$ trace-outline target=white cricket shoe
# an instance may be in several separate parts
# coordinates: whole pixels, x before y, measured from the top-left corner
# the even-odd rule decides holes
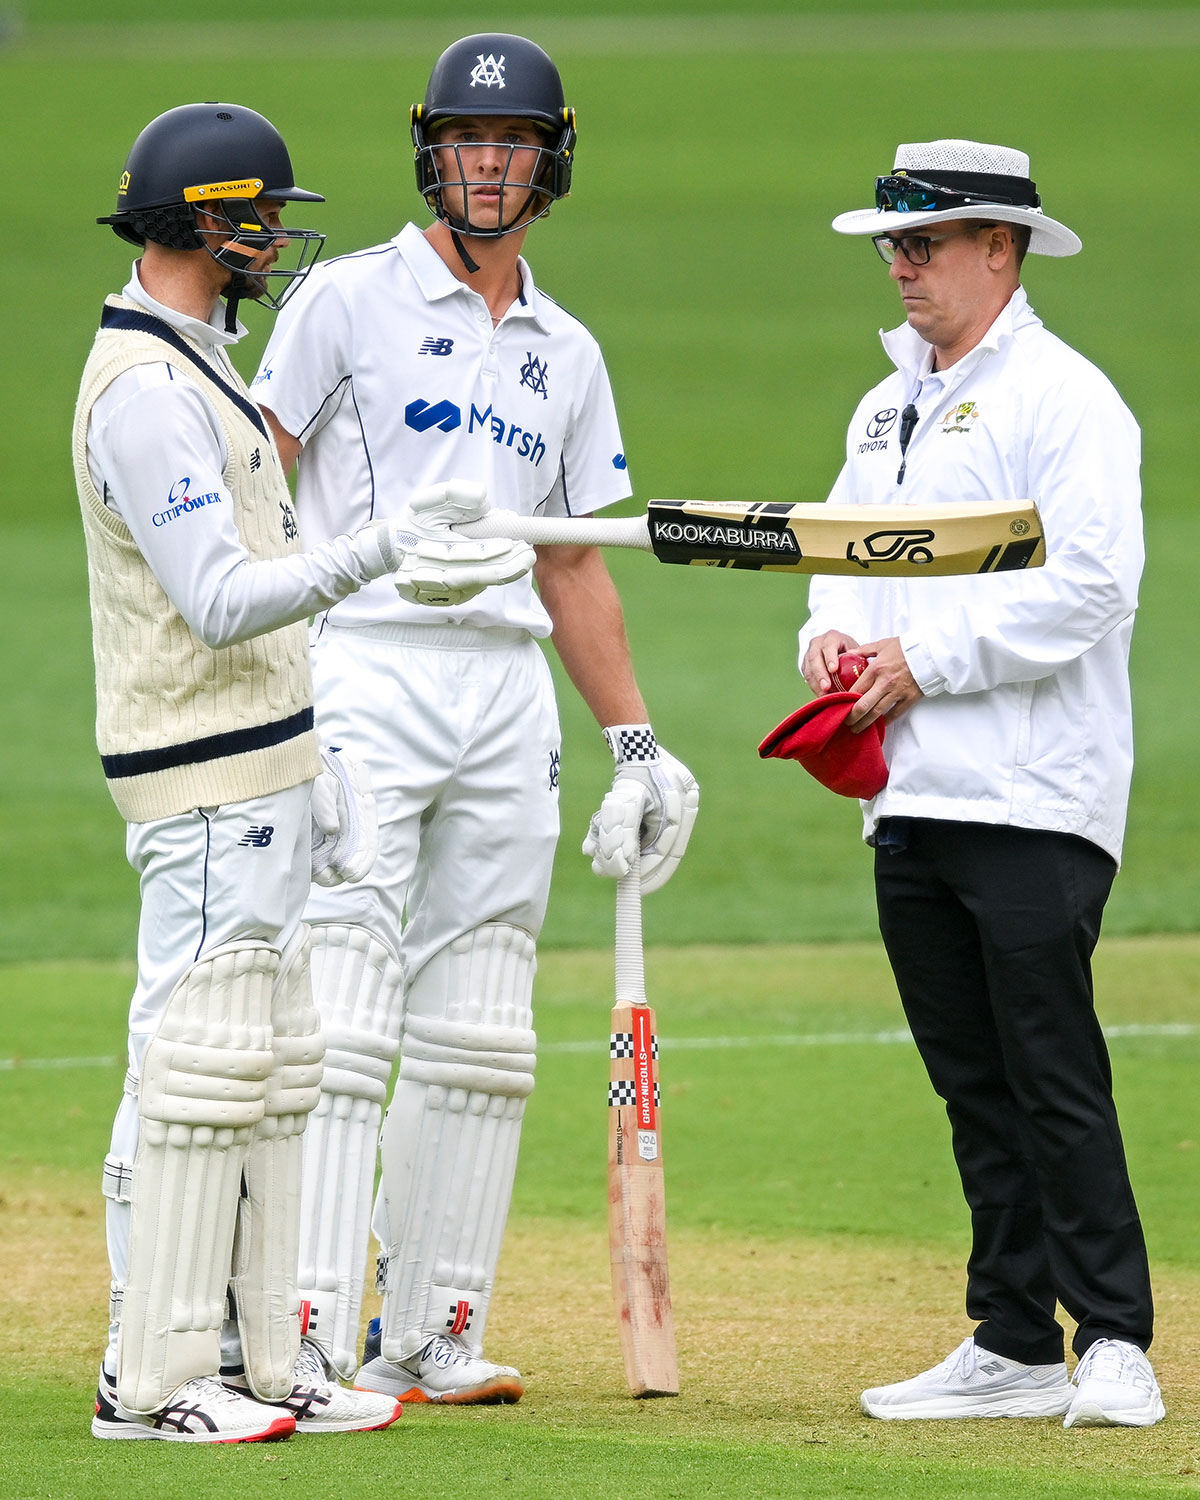
[[[232,1443],[281,1440],[290,1437],[297,1427],[292,1415],[230,1390],[216,1377],[195,1378],[181,1385],[159,1411],[149,1415],[130,1413],[118,1404],[115,1378],[101,1368],[91,1432],[97,1438],[131,1440],[153,1439],[189,1443]]]
[[[1166,1414],[1161,1392],[1146,1354],[1137,1346],[1121,1340],[1099,1339],[1085,1351],[1074,1372],[1073,1379],[1077,1388],[1063,1423],[1064,1427],[1083,1426],[1151,1426],[1162,1420]]]
[[[882,1419],[944,1419],[974,1417],[1034,1417],[1063,1415],[1071,1405],[1072,1391],[1064,1363],[1027,1365],[983,1349],[969,1337],[940,1364],[908,1380],[862,1392],[861,1407],[867,1415]]]
[[[323,1351],[311,1341],[302,1340],[293,1373],[294,1385],[289,1395],[276,1402],[263,1403],[272,1409],[286,1411],[293,1417],[297,1434],[313,1434],[379,1430],[392,1424],[403,1414],[400,1402],[390,1396],[349,1389],[339,1383]],[[222,1376],[230,1391],[243,1392],[248,1389],[244,1371]]]
[[[517,1403],[525,1391],[517,1369],[493,1364],[469,1352],[458,1338],[447,1335],[434,1335],[417,1353],[395,1364],[381,1357],[379,1319],[371,1319],[364,1350],[364,1362],[354,1381],[358,1390],[382,1392],[403,1401],[454,1404],[480,1404]]]

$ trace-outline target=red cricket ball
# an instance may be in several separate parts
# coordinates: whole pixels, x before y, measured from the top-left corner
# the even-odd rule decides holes
[[[855,691],[854,685],[868,665],[868,658],[859,653],[847,652],[839,656],[837,667],[837,677],[842,689],[846,691]]]

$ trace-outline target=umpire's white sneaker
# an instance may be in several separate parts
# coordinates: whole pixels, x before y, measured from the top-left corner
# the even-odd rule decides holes
[[[336,1379],[322,1349],[303,1339],[294,1368],[294,1385],[289,1395],[278,1402],[264,1403],[274,1410],[284,1410],[293,1417],[297,1434],[339,1433],[376,1430],[388,1427],[402,1415],[402,1405],[393,1397],[343,1387]],[[244,1372],[223,1376],[230,1389],[240,1392],[247,1390]]]
[[[290,1437],[297,1427],[292,1414],[264,1404],[229,1389],[215,1377],[196,1378],[181,1385],[162,1409],[148,1416],[128,1412],[118,1404],[115,1379],[101,1368],[91,1431],[96,1438],[128,1440],[152,1439],[191,1443],[233,1443],[280,1440]]]
[[[1083,1426],[1151,1426],[1165,1418],[1165,1406],[1149,1360],[1140,1348],[1126,1341],[1099,1339],[1088,1348],[1076,1367],[1073,1378],[1077,1388],[1064,1420],[1064,1427]]]
[[[1064,1363],[1028,1365],[987,1351],[968,1338],[940,1364],[908,1380],[862,1392],[861,1407],[867,1415],[882,1419],[943,1419],[977,1417],[1033,1417],[1062,1415],[1071,1407],[1072,1391]]]
[[[380,1355],[379,1319],[371,1320],[364,1350],[364,1362],[355,1379],[358,1390],[381,1392],[403,1401],[454,1404],[490,1404],[518,1402],[525,1389],[517,1369],[493,1364],[469,1352],[457,1337],[436,1334],[417,1353],[398,1363],[389,1362]]]

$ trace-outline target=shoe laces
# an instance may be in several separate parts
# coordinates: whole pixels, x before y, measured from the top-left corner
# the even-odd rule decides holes
[[[1085,1352],[1074,1371],[1074,1381],[1078,1385],[1085,1379],[1094,1379],[1118,1384],[1135,1385],[1151,1391],[1154,1384],[1153,1376],[1148,1360],[1140,1348],[1124,1341],[1101,1339],[1094,1342]]]
[[[966,1381],[975,1373],[978,1353],[978,1346],[973,1338],[968,1338],[942,1362],[941,1369],[945,1379],[949,1380],[957,1378]]]
[[[217,1377],[203,1376],[194,1378],[181,1385],[172,1395],[170,1405],[193,1402],[210,1410],[216,1407],[241,1407],[247,1399],[246,1395],[229,1389]]]
[[[437,1334],[432,1337],[420,1351],[418,1358],[422,1360],[431,1360],[444,1368],[452,1364],[470,1362],[473,1357],[461,1342],[449,1335]]]
[[[293,1374],[294,1383],[315,1386],[323,1386],[331,1384],[329,1370],[324,1353],[317,1345],[308,1340],[302,1340],[295,1364]]]

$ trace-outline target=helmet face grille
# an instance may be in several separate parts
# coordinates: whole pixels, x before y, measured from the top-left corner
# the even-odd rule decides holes
[[[549,212],[554,202],[568,195],[571,181],[574,132],[568,127],[554,146],[524,147],[505,142],[473,142],[468,145],[428,143],[418,122],[414,124],[417,185],[436,218],[458,232],[480,238],[496,238],[521,230]],[[509,162],[501,177],[483,180],[471,177],[471,169],[465,153],[478,146],[490,144],[508,153]],[[482,225],[472,219],[467,187],[487,185],[500,188],[496,224]],[[532,169],[514,179],[510,168],[515,155],[528,152],[536,155]],[[452,194],[458,205],[453,209],[446,199]]]

